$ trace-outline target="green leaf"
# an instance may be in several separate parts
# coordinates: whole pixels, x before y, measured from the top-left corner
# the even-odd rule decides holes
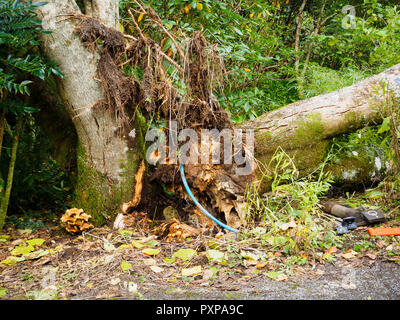
[[[22,229],[24,230],[19,230],[19,233],[21,234],[28,233],[26,234],[31,234],[32,232],[32,230],[30,229]]]
[[[260,259],[260,256],[247,251],[241,251],[240,255],[241,254],[245,259],[252,261],[256,261]]]
[[[367,194],[362,195],[362,197],[372,199],[379,199],[383,197],[384,195],[384,193],[380,190],[373,190],[366,193]]]
[[[31,245],[26,246],[22,245],[20,245],[16,247],[11,251],[11,255],[16,256],[24,255],[29,253],[33,251],[34,249],[35,248]]]
[[[145,243],[145,245],[149,247],[153,248],[159,245],[159,242],[156,240],[151,240]]]
[[[124,260],[124,261],[121,262],[121,269],[124,271],[122,272],[126,272],[129,271],[132,267],[132,265],[128,262]]]
[[[135,240],[134,239],[131,243],[134,248],[140,249],[144,247],[145,247],[145,245]]]
[[[8,292],[8,289],[0,287],[0,299],[4,297]]]
[[[128,230],[120,230],[119,233],[120,234],[125,237],[128,237],[132,235],[133,233],[132,231]]]
[[[266,274],[269,278],[273,279],[277,279],[281,274],[280,272],[272,272],[274,271],[270,272]]]
[[[23,259],[24,258],[28,260],[38,259],[44,256],[49,254],[49,252],[50,251],[41,249],[36,251],[23,255]]]
[[[165,263],[170,264],[174,263],[175,262],[175,258],[165,258],[163,259]]]
[[[18,262],[24,261],[26,259],[23,257],[17,257],[11,256],[1,261],[0,263],[10,266],[12,266]]]
[[[38,238],[33,238],[35,239],[28,240],[27,243],[32,246],[39,245],[37,246],[41,246],[45,241],[44,239]]]
[[[202,270],[202,269],[200,265],[189,268],[183,268],[181,272],[182,276],[185,277],[192,277],[201,274]]]
[[[391,117],[385,117],[378,131],[378,134],[388,131],[390,131],[390,123]]]
[[[196,250],[192,249],[179,249],[178,251],[173,254],[173,258],[174,257],[178,258],[184,261],[187,261],[193,258],[197,254]]]
[[[222,262],[223,261],[225,256],[224,252],[218,251],[220,250],[211,249],[206,252],[208,253],[206,253],[209,260],[212,261]]]
[[[280,272],[272,272],[274,271],[267,273],[266,275],[270,278],[277,281],[283,281],[287,279],[287,277],[284,273]]]
[[[143,249],[142,252],[143,254],[151,256],[156,255],[158,255],[160,252],[161,251],[157,249],[145,248],[147,249]]]
[[[110,252],[116,250],[115,246],[111,243],[108,241],[104,241],[103,248],[108,252]]]

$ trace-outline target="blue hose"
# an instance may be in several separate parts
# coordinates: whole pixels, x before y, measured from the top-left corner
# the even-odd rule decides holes
[[[180,167],[181,177],[185,188],[190,197],[194,202],[198,208],[212,220],[219,225],[224,228],[230,231],[237,233],[239,232],[239,230],[232,228],[218,220],[212,215],[206,211],[206,209],[202,206],[201,205],[194,196],[191,191],[186,180],[183,165],[180,165]]]

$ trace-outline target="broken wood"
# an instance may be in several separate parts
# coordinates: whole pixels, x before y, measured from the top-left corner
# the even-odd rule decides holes
[[[139,166],[139,168],[135,176],[135,182],[136,184],[133,198],[129,202],[123,203],[122,208],[122,213],[126,214],[129,211],[134,208],[140,203],[142,190],[143,188],[143,179],[146,167],[145,164],[144,160],[142,160]]]

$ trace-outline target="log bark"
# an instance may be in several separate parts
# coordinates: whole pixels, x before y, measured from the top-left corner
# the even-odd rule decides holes
[[[388,111],[385,107],[385,96],[382,90],[382,83],[386,82],[389,89],[396,98],[400,98],[400,84],[394,80],[400,77],[400,63],[383,72],[359,82],[351,86],[309,99],[299,101],[261,116],[240,126],[243,129],[255,129],[255,157],[258,161],[259,166],[258,173],[259,178],[264,173],[274,154],[279,147],[293,157],[298,168],[303,175],[315,170],[325,157],[330,139],[337,135],[355,131],[365,126],[381,123],[382,119],[388,115]],[[261,189],[265,191],[270,187],[270,181],[263,179]]]

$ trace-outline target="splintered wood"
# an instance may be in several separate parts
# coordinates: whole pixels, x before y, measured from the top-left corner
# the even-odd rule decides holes
[[[129,210],[134,208],[137,207],[141,200],[141,196],[143,185],[143,180],[145,169],[145,163],[143,159],[140,164],[139,168],[135,176],[135,184],[136,182],[135,188],[135,192],[133,198],[129,202],[123,203],[122,208],[122,212],[123,214],[127,214]]]
[[[143,187],[143,180],[146,166],[144,160],[142,160],[139,166],[138,170],[135,175],[135,190],[134,194],[132,198],[129,202],[123,203],[122,208],[122,213],[119,213],[116,218],[113,225],[114,229],[123,229],[129,227],[135,228],[144,231],[148,231],[151,221],[147,216],[146,212],[133,211],[139,204],[141,200],[141,196]]]
[[[165,242],[183,242],[186,238],[199,236],[200,230],[192,227],[179,221],[176,219],[171,219],[167,222],[162,224],[158,227],[153,230],[154,234],[158,235],[161,238],[165,238]]]
[[[134,212],[127,214],[125,214],[119,213],[116,218],[113,225],[114,229],[123,230],[121,229],[128,228],[134,228],[141,231],[148,231],[151,223],[151,220],[147,217],[147,213],[143,212],[132,211]]]
[[[83,209],[72,208],[72,209],[67,210],[63,216],[61,218],[61,225],[70,233],[74,234],[74,233],[86,231],[94,227],[91,223],[88,222],[91,217],[91,216],[85,213],[84,213]]]

